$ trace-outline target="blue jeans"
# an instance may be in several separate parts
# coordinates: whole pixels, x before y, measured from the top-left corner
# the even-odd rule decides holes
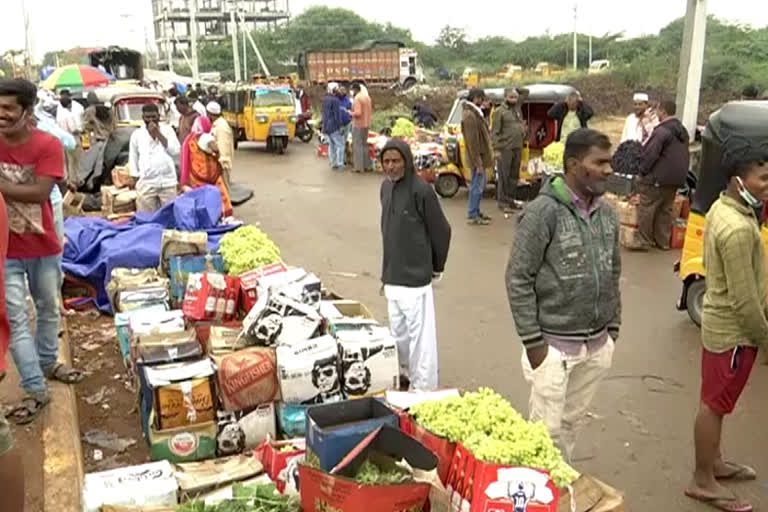
[[[486,182],[486,169],[472,169],[471,173],[472,175],[469,190],[469,202],[468,217],[472,219],[480,217],[480,204],[485,190]]]
[[[11,331],[10,348],[17,369],[21,378],[21,384],[25,391],[32,393],[47,392],[45,372],[52,370],[57,362],[59,341],[58,337],[60,320],[59,295],[61,274],[60,267],[60,255],[41,258],[23,259],[7,259],[5,263],[5,291],[6,305]],[[36,314],[36,327],[34,337],[31,331],[27,302],[27,282],[35,304]]]
[[[329,156],[331,167],[336,168],[343,168],[345,165],[345,158],[346,140],[344,137],[344,129],[340,129],[332,134],[328,135],[329,141]]]

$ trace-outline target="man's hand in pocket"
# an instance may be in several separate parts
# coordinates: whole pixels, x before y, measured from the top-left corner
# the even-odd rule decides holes
[[[549,349],[548,345],[544,344],[533,348],[527,349],[527,357],[532,369],[535,370],[539,368],[542,365],[548,354]]]

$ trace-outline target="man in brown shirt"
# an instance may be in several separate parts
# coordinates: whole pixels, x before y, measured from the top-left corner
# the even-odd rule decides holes
[[[485,99],[484,90],[475,88],[470,90],[467,101],[463,104],[462,131],[465,143],[468,161],[471,167],[471,180],[469,196],[468,222],[472,225],[488,225],[491,219],[480,211],[480,205],[486,184],[486,169],[493,167],[493,152],[491,146],[491,139],[488,125],[482,112],[481,107]]]
[[[178,96],[175,101],[177,109],[181,116],[179,121],[178,134],[178,139],[181,145],[182,144],[191,131],[194,122],[199,115],[189,104],[189,102],[187,98],[183,96]]]

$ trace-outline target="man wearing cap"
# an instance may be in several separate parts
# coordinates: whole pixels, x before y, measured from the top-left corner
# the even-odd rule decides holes
[[[634,106],[634,112],[627,117],[621,139],[621,142],[632,140],[637,141],[644,145],[648,142],[654,129],[658,124],[658,120],[655,113],[649,107],[649,97],[647,93],[638,92],[633,96]]]
[[[468,161],[471,167],[471,179],[469,195],[468,221],[470,225],[488,225],[491,219],[480,211],[480,206],[486,183],[486,169],[493,167],[493,153],[489,128],[481,108],[485,99],[485,95],[482,89],[475,88],[470,90],[467,101],[463,104],[462,131],[465,142]]]
[[[328,84],[327,93],[324,100],[322,110],[322,131],[329,141],[329,151],[328,151],[330,163],[333,170],[343,170],[345,166],[345,142],[343,132],[343,124],[340,100],[336,94],[338,87],[337,83],[333,82]]]
[[[221,166],[221,173],[227,190],[229,190],[231,173],[233,165],[234,155],[235,150],[234,145],[234,138],[232,130],[227,121],[221,115],[221,107],[219,103],[215,102],[209,102],[206,108],[209,117],[212,122],[212,134],[219,151],[219,162]]]

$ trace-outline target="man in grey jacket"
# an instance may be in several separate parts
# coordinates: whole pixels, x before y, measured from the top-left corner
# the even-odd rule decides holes
[[[619,225],[615,209],[599,197],[606,191],[607,178],[611,175],[611,143],[605,135],[590,129],[579,129],[569,136],[565,145],[564,162],[565,176],[554,178],[544,185],[539,195],[521,214],[506,272],[506,285],[511,312],[524,347],[522,363],[525,378],[531,386],[529,419],[543,421],[568,461],[572,459],[578,424],[583,417],[603,377],[611,366],[615,343],[619,332],[621,308],[619,285],[620,271]]]
[[[520,171],[522,151],[525,131],[523,118],[518,105],[519,94],[515,88],[505,89],[505,104],[498,108],[494,116],[492,131],[492,143],[495,154],[498,173],[497,196],[498,206],[506,213],[511,213],[516,206],[515,200]]]

